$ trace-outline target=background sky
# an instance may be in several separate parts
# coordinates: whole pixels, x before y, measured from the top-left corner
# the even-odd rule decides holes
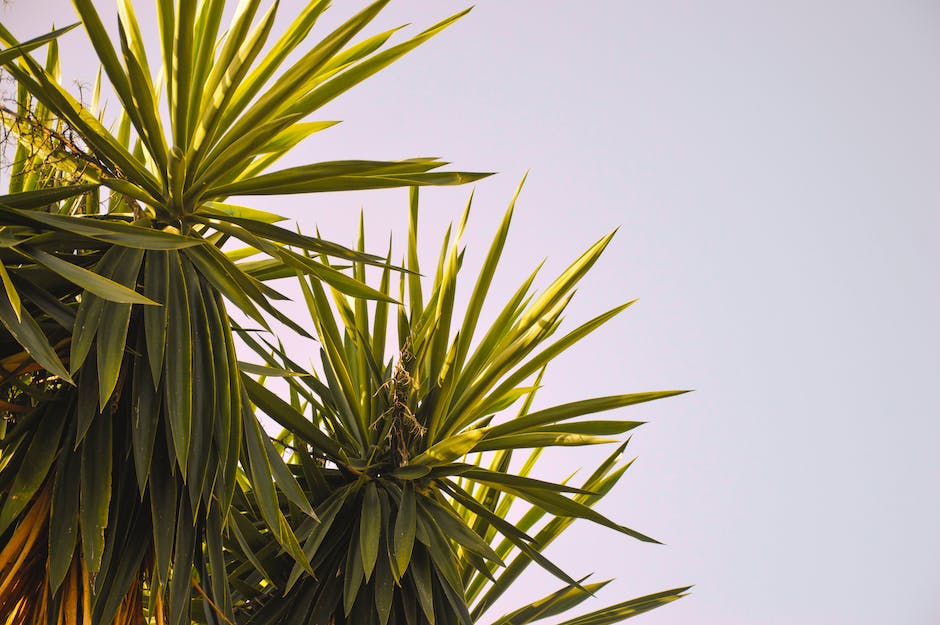
[[[940,212],[940,5],[928,0],[750,2],[745,0],[540,2],[481,0],[470,16],[330,107],[320,118],[345,121],[303,147],[296,161],[441,155],[462,169],[500,172],[477,185],[464,270],[476,268],[517,182],[529,170],[495,297],[500,302],[542,257],[548,257],[542,285],[594,240],[620,226],[609,251],[582,285],[568,316],[572,325],[635,296],[640,302],[562,358],[546,378],[542,405],[597,395],[668,388],[695,388],[696,393],[623,411],[621,416],[650,422],[635,433],[630,447],[639,459],[601,510],[668,545],[648,546],[582,522],[548,554],[574,575],[616,576],[594,607],[674,586],[696,584],[692,596],[630,622],[700,625],[928,625],[940,622],[940,453],[940,329]],[[399,191],[346,196],[290,197],[266,205],[338,240],[351,241],[360,206],[366,211],[371,249],[383,252],[390,229],[403,241],[407,194]],[[60,0],[17,0],[0,8],[2,22],[24,38],[71,21],[71,8]],[[444,225],[458,217],[470,189],[425,190],[422,229],[426,260],[435,256]],[[413,23],[410,33],[462,8],[462,3],[395,1],[379,24]],[[91,83],[95,70],[80,32],[64,38],[66,76]],[[502,605],[507,608],[555,588],[546,576],[533,575]],[[577,450],[552,457],[558,475],[595,462],[601,452]],[[360,4],[343,1],[331,10],[333,23]],[[295,11],[300,3],[285,0],[281,12]]]

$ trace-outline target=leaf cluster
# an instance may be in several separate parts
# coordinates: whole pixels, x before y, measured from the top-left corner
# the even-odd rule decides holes
[[[75,25],[21,43],[0,24],[0,65],[16,82],[16,101],[0,108],[5,140],[13,153],[7,193],[0,197],[0,584],[0,625],[279,624],[466,624],[475,623],[531,563],[547,569],[563,583],[563,588],[498,620],[524,624],[575,607],[604,585],[573,578],[541,553],[574,519],[583,518],[645,542],[654,540],[599,514],[592,508],[630,466],[618,463],[623,444],[578,487],[530,476],[543,448],[617,441],[640,422],[593,418],[598,413],[678,394],[674,391],[608,396],[534,409],[544,368],[562,352],[629,306],[628,302],[556,337],[575,287],[611,240],[604,236],[538,294],[531,274],[485,329],[479,321],[509,233],[511,204],[479,272],[466,311],[454,307],[467,214],[444,242],[432,283],[423,286],[417,252],[418,187],[469,183],[489,174],[440,170],[447,164],[436,158],[328,161],[275,169],[280,157],[336,122],[309,120],[321,107],[425,42],[464,15],[463,11],[395,44],[396,29],[362,35],[389,0],[373,2],[316,41],[309,37],[329,3],[312,0],[274,37],[278,3],[241,0],[224,28],[225,0],[157,1],[160,59],[152,66],[132,2],[117,0],[117,39],[111,38],[92,0],[72,1],[102,66],[89,104],[62,87],[57,39]],[[367,252],[362,236],[351,248],[289,229],[278,215],[234,203],[230,197],[394,188],[411,188],[410,234],[403,266]],[[569,621],[569,625],[613,623],[682,595],[678,589],[623,603]],[[272,319],[296,334],[319,339],[319,362],[309,369],[294,361],[274,334]],[[294,277],[310,313],[309,325],[291,319],[278,306],[287,297],[269,282]],[[108,121],[100,99],[106,84],[116,95],[118,114]],[[242,361],[236,338],[261,358],[262,365]],[[261,328],[255,333],[231,321],[235,310]],[[266,416],[284,428],[276,435],[261,426]]]
[[[249,623],[289,623],[298,610],[314,615],[309,622],[396,624],[470,624],[476,622],[530,564],[538,564],[563,582],[563,590],[500,622],[526,623],[574,607],[594,592],[543,555],[542,550],[579,517],[642,541],[657,542],[596,512],[592,506],[615,485],[629,465],[619,465],[624,443],[580,486],[539,480],[529,476],[541,452],[549,447],[609,443],[641,422],[592,418],[597,413],[680,394],[679,390],[592,398],[540,409],[532,407],[546,367],[565,350],[628,307],[632,302],[616,307],[559,337],[555,336],[576,286],[610,242],[610,234],[597,241],[538,294],[532,292],[534,272],[502,306],[492,326],[478,327],[504,249],[515,204],[514,198],[496,233],[463,315],[455,307],[458,274],[463,256],[461,240],[470,206],[452,236],[448,232],[426,299],[417,258],[418,190],[413,188],[406,270],[397,276],[399,306],[390,304],[393,279],[389,267],[382,270],[378,289],[384,297],[371,304],[303,276],[298,276],[320,344],[318,367],[306,372],[281,346],[243,331],[238,333],[265,363],[255,371],[263,376],[287,370],[288,400],[247,377],[244,381],[252,404],[285,429],[275,442],[320,521],[304,518],[295,498],[285,497],[280,508],[297,531],[306,560],[292,563],[290,557],[241,551],[245,562],[257,562],[271,577],[262,577],[245,564],[245,584],[255,584],[259,594],[270,579],[287,600],[268,602]],[[354,261],[351,275],[364,282],[368,267]],[[617,607],[623,618],[640,603]],[[511,461],[522,452],[525,459],[520,470]],[[520,521],[509,522],[512,505]],[[357,249],[365,248],[361,228]],[[659,598],[679,596],[683,588]],[[304,571],[308,560],[315,574]],[[247,518],[258,525],[258,513]]]

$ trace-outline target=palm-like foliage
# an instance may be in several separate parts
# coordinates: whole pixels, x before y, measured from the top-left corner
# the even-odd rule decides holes
[[[5,624],[58,622],[137,623],[144,612],[159,623],[189,623],[192,588],[205,600],[207,620],[234,618],[221,534],[232,522],[231,503],[243,489],[257,499],[269,535],[286,551],[304,562],[296,537],[283,516],[266,503],[276,488],[289,495],[300,491],[246,405],[224,298],[266,328],[268,315],[296,328],[270,301],[284,298],[257,278],[300,271],[352,295],[380,296],[322,262],[287,248],[378,264],[383,260],[273,225],[276,216],[226,203],[230,195],[297,193],[467,182],[482,175],[435,171],[443,163],[427,157],[394,162],[352,161],[318,163],[265,173],[284,152],[331,123],[304,121],[310,113],[424,42],[460,16],[452,17],[402,43],[387,47],[391,31],[352,41],[388,1],[376,1],[315,44],[304,43],[327,2],[310,1],[278,40],[268,46],[277,4],[259,16],[260,0],[241,2],[225,34],[219,35],[225,1],[158,2],[163,69],[152,72],[130,1],[118,2],[118,43],[112,43],[91,0],[73,3],[121,107],[112,132],[93,106],[81,102],[60,85],[55,45],[42,63],[29,54],[43,39],[21,44],[0,25],[1,61],[18,86],[16,106],[0,110],[3,125],[17,143],[8,195],[1,197],[0,310],[4,405],[9,416],[0,443],[0,612]],[[221,250],[234,237],[267,254],[268,262],[247,267]],[[161,120],[161,81],[170,118]],[[294,50],[304,52],[297,61],[286,63]],[[311,514],[310,504],[297,499],[297,505]]]
[[[566,584],[561,590],[496,622],[519,624],[560,613],[580,603],[603,584],[581,585],[540,552],[578,517],[589,520],[642,541],[656,541],[595,512],[592,507],[620,479],[628,465],[618,465],[623,444],[580,486],[539,480],[528,476],[543,448],[605,443],[641,424],[635,421],[585,419],[588,415],[675,395],[681,391],[648,392],[595,398],[534,410],[533,401],[546,366],[562,352],[629,306],[627,302],[554,339],[577,283],[597,260],[613,235],[602,237],[538,295],[531,293],[534,272],[504,305],[489,329],[477,325],[505,243],[513,210],[511,205],[496,234],[463,315],[454,306],[466,213],[452,239],[448,232],[428,298],[424,299],[416,250],[417,189],[413,189],[406,275],[399,276],[398,294],[403,305],[395,307],[380,299],[371,311],[368,303],[301,276],[301,285],[320,344],[319,374],[295,375],[302,370],[281,347],[242,331],[242,337],[266,361],[261,373],[289,370],[289,402],[245,375],[244,382],[251,402],[285,429],[275,449],[285,452],[304,496],[266,499],[272,510],[247,506],[236,513],[240,535],[231,548],[242,562],[233,572],[244,593],[268,600],[245,605],[253,625],[297,622],[297,614],[311,614],[309,623],[402,624],[470,624],[476,622],[527,566],[536,562]],[[277,507],[295,528],[314,576],[254,531]],[[627,602],[570,622],[583,625],[613,623],[681,596],[685,588]],[[385,268],[378,288],[386,297],[392,294],[392,274]],[[308,517],[296,502],[307,500],[315,505],[319,523]],[[530,450],[521,471],[512,470],[513,454]],[[354,261],[350,277],[365,281],[366,264]],[[519,521],[506,520],[514,501]],[[396,320],[397,333],[388,334],[389,319]],[[388,343],[398,346],[389,356]]]
[[[55,40],[66,28],[21,44],[0,24],[0,62],[17,84],[16,104],[0,107],[0,120],[15,143],[8,194],[0,198],[0,515],[0,625],[251,623],[467,623],[476,622],[528,565],[537,563],[561,579],[562,589],[497,621],[521,624],[568,610],[600,587],[571,578],[540,552],[574,520],[582,517],[638,539],[653,540],[598,514],[592,508],[629,466],[618,464],[622,446],[578,486],[541,481],[529,475],[543,447],[604,443],[640,424],[633,421],[584,419],[586,415],[673,395],[672,391],[597,398],[536,410],[532,404],[546,364],[630,304],[618,307],[553,340],[574,288],[611,239],[600,239],[539,295],[531,294],[532,274],[484,332],[477,324],[507,236],[512,207],[501,224],[462,317],[454,308],[463,219],[451,243],[448,234],[428,298],[423,295],[416,249],[417,186],[470,182],[485,174],[440,172],[438,159],[326,162],[268,171],[283,154],[332,123],[306,120],[318,108],[418,46],[462,15],[458,14],[397,45],[388,45],[394,30],[355,39],[388,1],[374,2],[316,43],[305,43],[327,2],[309,1],[276,41],[270,41],[277,3],[262,14],[260,0],[243,0],[220,35],[225,0],[157,1],[162,69],[152,71],[130,0],[118,0],[118,41],[109,38],[92,0],[72,0],[104,70],[87,106],[61,86]],[[412,227],[404,271],[382,258],[282,228],[276,215],[230,203],[228,197],[398,187],[412,187]],[[273,317],[302,335],[307,331],[276,308],[283,296],[264,281],[297,275],[322,347],[319,376],[303,371],[275,342],[231,324],[231,304],[266,330]],[[604,625],[682,596],[678,588],[578,617],[568,625]],[[105,80],[115,93],[119,113],[110,127],[97,105]],[[267,361],[262,367],[237,360],[233,329]],[[284,400],[255,377],[284,376],[290,395]],[[277,438],[266,434],[255,411],[265,413],[286,428]],[[378,289],[365,285],[368,266],[381,268]],[[520,471],[510,470],[518,450],[531,450]],[[42,63],[30,52],[48,43]]]

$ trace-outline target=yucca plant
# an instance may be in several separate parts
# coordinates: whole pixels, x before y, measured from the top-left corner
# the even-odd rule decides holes
[[[577,284],[598,259],[614,234],[601,237],[540,293],[532,292],[537,269],[502,306],[490,327],[478,325],[507,238],[515,198],[500,224],[464,311],[454,308],[466,211],[452,238],[448,230],[429,291],[422,285],[417,253],[418,190],[413,188],[405,274],[383,269],[377,289],[387,298],[371,303],[301,275],[299,280],[320,345],[317,366],[307,371],[278,344],[242,330],[239,335],[263,360],[256,373],[287,376],[288,399],[243,372],[243,383],[253,405],[284,428],[273,447],[285,457],[304,494],[270,499],[295,529],[310,569],[295,561],[257,531],[268,514],[245,498],[234,516],[238,530],[228,548],[235,557],[234,583],[247,599],[241,609],[250,625],[309,623],[371,625],[469,625],[478,621],[528,566],[534,562],[560,579],[563,588],[492,622],[518,625],[561,613],[579,604],[602,586],[571,577],[540,552],[576,519],[586,519],[641,541],[657,542],[600,514],[591,507],[617,483],[629,464],[618,464],[625,442],[579,485],[538,480],[530,474],[542,450],[552,447],[609,443],[641,424],[637,421],[593,418],[594,414],[676,395],[683,391],[648,392],[592,398],[536,410],[534,402],[546,367],[567,349],[631,305],[625,302],[554,339]],[[677,588],[605,608],[569,621],[565,625],[606,625],[679,598],[688,588]],[[354,260],[348,277],[365,282],[367,264]],[[318,520],[312,519],[296,502],[306,500],[314,505]],[[388,304],[394,294],[402,304]],[[358,250],[364,249],[361,227]]]
[[[225,32],[220,30],[225,0],[157,1],[162,65],[151,66],[130,0],[117,2],[118,42],[111,41],[92,0],[74,0],[75,9],[103,68],[91,103],[81,101],[61,85],[55,41],[42,62],[29,52],[60,32],[22,44],[0,24],[0,62],[16,84],[15,103],[0,109],[5,135],[15,144],[8,194],[0,197],[0,302],[3,421],[0,460],[0,624],[35,625],[52,623],[181,625],[195,617],[215,624],[235,619],[223,534],[237,531],[232,501],[260,510],[264,534],[312,574],[291,525],[272,501],[279,491],[312,518],[312,507],[249,410],[226,306],[233,305],[266,329],[270,316],[303,333],[271,303],[285,297],[262,280],[300,272],[354,297],[386,297],[330,266],[323,258],[384,265],[386,261],[275,225],[277,216],[226,202],[229,197],[464,183],[483,175],[436,171],[443,163],[435,159],[323,162],[268,172],[281,155],[333,122],[307,120],[317,109],[418,46],[461,16],[457,14],[398,44],[388,45],[394,30],[356,39],[388,1],[376,1],[316,42],[307,38],[328,2],[315,0],[305,5],[280,37],[272,38],[277,2],[262,13],[260,0],[240,1]],[[230,240],[241,240],[268,257],[246,266],[225,250]],[[96,105],[103,83],[113,89],[115,118],[107,120]]]

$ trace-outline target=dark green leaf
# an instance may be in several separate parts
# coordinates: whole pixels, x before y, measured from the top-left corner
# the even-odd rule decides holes
[[[157,305],[159,304],[147,298],[133,290],[99,274],[64,260],[38,249],[30,249],[26,256],[86,290],[106,300],[121,303]]]
[[[360,515],[359,532],[360,548],[363,570],[366,581],[370,579],[375,565],[379,549],[379,541],[382,530],[382,517],[377,489],[374,482],[370,481],[365,486]]]
[[[499,564],[504,565],[501,559],[496,553],[485,541],[452,512],[436,502],[423,500],[418,504],[428,514],[447,537],[453,540],[469,551]]]
[[[99,386],[99,404],[103,409],[114,390],[117,383],[125,353],[128,327],[131,311],[131,304],[106,302],[102,310],[101,320],[98,327],[96,349]],[[143,256],[143,250],[121,249],[119,255],[119,266],[113,277],[116,282],[130,289],[136,285],[140,266]]]
[[[81,499],[80,510],[82,545],[83,553],[88,570],[93,573],[98,571],[105,545],[105,529],[108,525],[109,508],[112,492],[112,426],[110,413],[97,416],[93,421],[82,447],[81,474]]]
[[[9,212],[11,216],[19,216],[26,225],[34,222],[49,223],[46,219],[50,214],[31,210],[48,206],[73,197],[87,193],[95,189],[99,185],[91,184],[81,184],[57,187],[39,188],[8,195],[0,196],[0,206],[5,212]],[[30,212],[21,214],[22,209]],[[59,218],[63,221],[72,221],[65,219]],[[53,225],[58,220],[52,220]]]
[[[434,624],[435,620],[434,616],[433,589],[431,583],[431,564],[426,548],[422,545],[416,544],[413,553],[410,568],[417,592],[418,599],[425,617],[429,623]]]
[[[164,386],[166,411],[178,464],[185,479],[186,474],[192,429],[192,413],[193,355],[191,322],[193,313],[189,308],[187,289],[180,254],[171,252],[169,259],[169,273],[167,306],[168,310],[167,343],[165,369],[166,382]]]
[[[72,379],[55,350],[51,346],[46,336],[30,313],[23,308],[18,316],[7,298],[0,296],[0,321],[18,343],[46,370],[72,384]]]
[[[119,246],[148,250],[175,250],[187,248],[202,244],[201,240],[157,229],[135,225],[116,220],[108,220],[90,217],[66,216],[36,212],[31,212],[27,215],[33,220],[63,231]]]
[[[416,504],[413,484],[405,484],[402,489],[402,496],[395,522],[393,546],[394,554],[394,563],[399,577],[404,575],[410,562],[415,540],[416,526]]]
[[[332,440],[317,428],[305,417],[273,393],[248,376],[242,373],[242,381],[252,402],[267,415],[299,437],[316,448],[320,449],[334,457],[340,457],[340,447]]]
[[[135,472],[141,497],[143,496],[149,477],[152,459],[162,405],[162,393],[157,393],[148,372],[150,368],[141,355],[135,358],[131,412],[132,426],[132,441]],[[143,342],[139,339],[137,344],[139,349]]]
[[[360,549],[359,528],[357,524],[353,524],[353,530],[348,545],[343,578],[344,582],[343,598],[344,612],[347,616],[351,613],[364,577],[362,566],[362,557]]]
[[[81,459],[81,455],[65,448],[60,454],[57,464],[52,503],[49,518],[49,553],[48,564],[50,587],[54,593],[63,582],[71,564],[77,541],[78,529]]]
[[[47,477],[57,452],[65,420],[60,412],[55,410],[44,410],[40,415],[38,427],[25,453],[23,461],[3,499],[3,504],[0,510],[0,533],[4,532],[32,500],[34,496]]]
[[[154,388],[157,387],[162,376],[166,343],[168,312],[169,255],[162,251],[150,251],[145,256],[144,282],[143,284],[145,296],[161,304],[161,306],[148,306],[143,309],[143,321],[146,339],[147,365],[148,363]]]

